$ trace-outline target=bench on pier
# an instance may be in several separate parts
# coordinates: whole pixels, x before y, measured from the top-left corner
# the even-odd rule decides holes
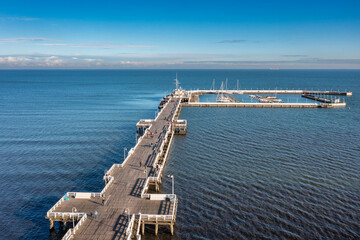
[[[75,194],[75,198],[78,199],[90,199],[91,197],[91,193],[89,192],[90,193],[86,192],[79,192]]]

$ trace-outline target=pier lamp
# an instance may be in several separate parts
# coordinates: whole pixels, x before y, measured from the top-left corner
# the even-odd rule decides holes
[[[174,194],[174,176],[172,175],[168,175],[169,178],[172,178],[172,194]]]
[[[124,147],[124,162],[126,158],[126,153],[127,149],[128,148]]]
[[[72,207],[72,213],[74,213],[78,212],[76,211],[78,210],[74,207]],[[73,229],[74,227],[74,214],[73,214],[72,218],[73,216]]]

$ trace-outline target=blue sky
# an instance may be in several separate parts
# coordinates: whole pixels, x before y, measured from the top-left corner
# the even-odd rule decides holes
[[[113,68],[117,69],[130,68],[223,68],[265,69],[269,68],[292,69],[320,69],[325,68],[360,69],[360,1],[350,0],[325,1],[309,0],[298,1],[262,0],[254,1],[117,1],[35,1],[1,0],[0,5],[0,68]]]

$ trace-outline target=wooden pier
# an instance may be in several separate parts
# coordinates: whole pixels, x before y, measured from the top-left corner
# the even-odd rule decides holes
[[[339,100],[331,100],[324,98],[310,96],[310,94],[329,95],[337,95],[352,96],[352,92],[317,91],[295,90],[193,90],[188,92],[188,101],[182,104],[182,106],[189,107],[226,107],[249,108],[247,107],[256,108],[333,108],[346,107],[346,103]],[[255,103],[243,102],[236,102],[232,101],[228,103],[212,102],[200,102],[198,97],[204,94],[224,94],[230,96],[233,94],[247,94],[251,95],[256,94],[296,94],[301,95],[304,97],[310,98],[319,102],[309,103],[296,103],[274,102],[270,101],[266,102]]]
[[[332,99],[332,98],[330,99],[323,97],[320,96],[322,95],[316,96],[312,94],[305,93],[301,95],[302,97],[314,100],[325,103],[340,103],[340,99],[338,98]]]
[[[186,134],[186,120],[178,120],[182,97],[186,92],[182,91],[170,97],[163,107],[162,110],[154,120],[140,121],[137,125],[137,129],[143,128],[143,135],[139,138],[135,147],[131,149],[123,163],[114,165],[105,173],[104,180],[106,184],[103,190],[98,193],[69,192],[60,199],[47,213],[46,217],[50,222],[50,228],[54,228],[54,221],[61,222],[61,226],[74,225],[65,235],[62,239],[129,239],[135,237],[139,240],[144,232],[146,224],[155,225],[155,235],[160,225],[170,226],[170,231],[173,235],[178,201],[176,194],[161,194],[148,192],[152,187],[154,191],[159,191],[159,184],[161,184],[163,172],[174,133],[181,134]]]
[[[246,103],[233,101],[229,103],[205,103],[199,102],[199,97],[203,94],[218,94],[219,91],[209,90],[187,91],[178,89],[163,99],[159,107],[160,111],[155,119],[140,120],[136,125],[138,137],[136,145],[128,151],[127,156],[122,163],[114,164],[105,174],[103,178],[105,186],[101,192],[68,192],[48,211],[46,217],[50,222],[50,229],[54,229],[54,222],[60,222],[60,226],[66,229],[68,225],[72,226],[63,237],[64,240],[75,239],[140,239],[145,230],[145,225],[155,225],[155,234],[157,234],[160,226],[169,226],[171,234],[173,234],[178,204],[178,199],[174,192],[167,194],[152,193],[159,191],[162,181],[163,173],[173,139],[175,134],[187,134],[187,121],[178,119],[182,107],[232,107],[241,108],[245,107],[264,108],[322,108],[345,107],[347,103]],[[304,90],[250,90],[225,90],[224,94],[260,94],[265,93],[304,94]],[[339,93],[336,95],[345,95]]]
[[[220,93],[229,94],[301,94],[306,93],[311,94],[332,95],[337,95],[352,96],[352,92],[344,91],[312,91],[297,89],[299,90],[279,89],[273,89],[275,90],[269,89],[262,89],[264,90],[258,89],[244,89],[240,90],[193,90],[187,91],[189,94],[200,95],[200,96],[204,94],[216,94]]]
[[[346,107],[346,103],[226,103],[206,102],[190,102],[192,103],[182,104],[183,107],[223,107],[244,108],[333,108]]]

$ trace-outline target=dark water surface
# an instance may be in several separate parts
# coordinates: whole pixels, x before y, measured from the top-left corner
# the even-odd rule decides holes
[[[360,239],[360,109],[360,71],[313,71],[193,70],[87,71],[83,70],[71,71],[67,70],[25,71],[0,71],[0,188],[1,194],[0,215],[0,239],[44,239],[53,238],[48,231],[49,223],[44,217],[48,211],[66,191],[99,191],[103,188],[102,178],[104,169],[123,160],[123,147],[129,148],[135,144],[135,123],[142,118],[152,118],[161,98],[174,87],[172,79],[177,71],[184,89],[210,89],[213,77],[217,79],[217,85],[228,76],[229,80],[228,88],[235,88],[239,78],[241,88],[265,88],[350,89],[355,95],[345,100],[351,108],[331,109],[281,109],[183,108],[180,118],[188,120],[188,132],[186,136],[175,136],[165,174],[175,174],[175,191],[180,197],[175,239],[243,239],[265,238],[274,239]],[[165,177],[162,192],[171,192],[171,182]],[[171,239],[165,227],[157,239]],[[147,234],[144,239],[154,239],[153,234]]]

